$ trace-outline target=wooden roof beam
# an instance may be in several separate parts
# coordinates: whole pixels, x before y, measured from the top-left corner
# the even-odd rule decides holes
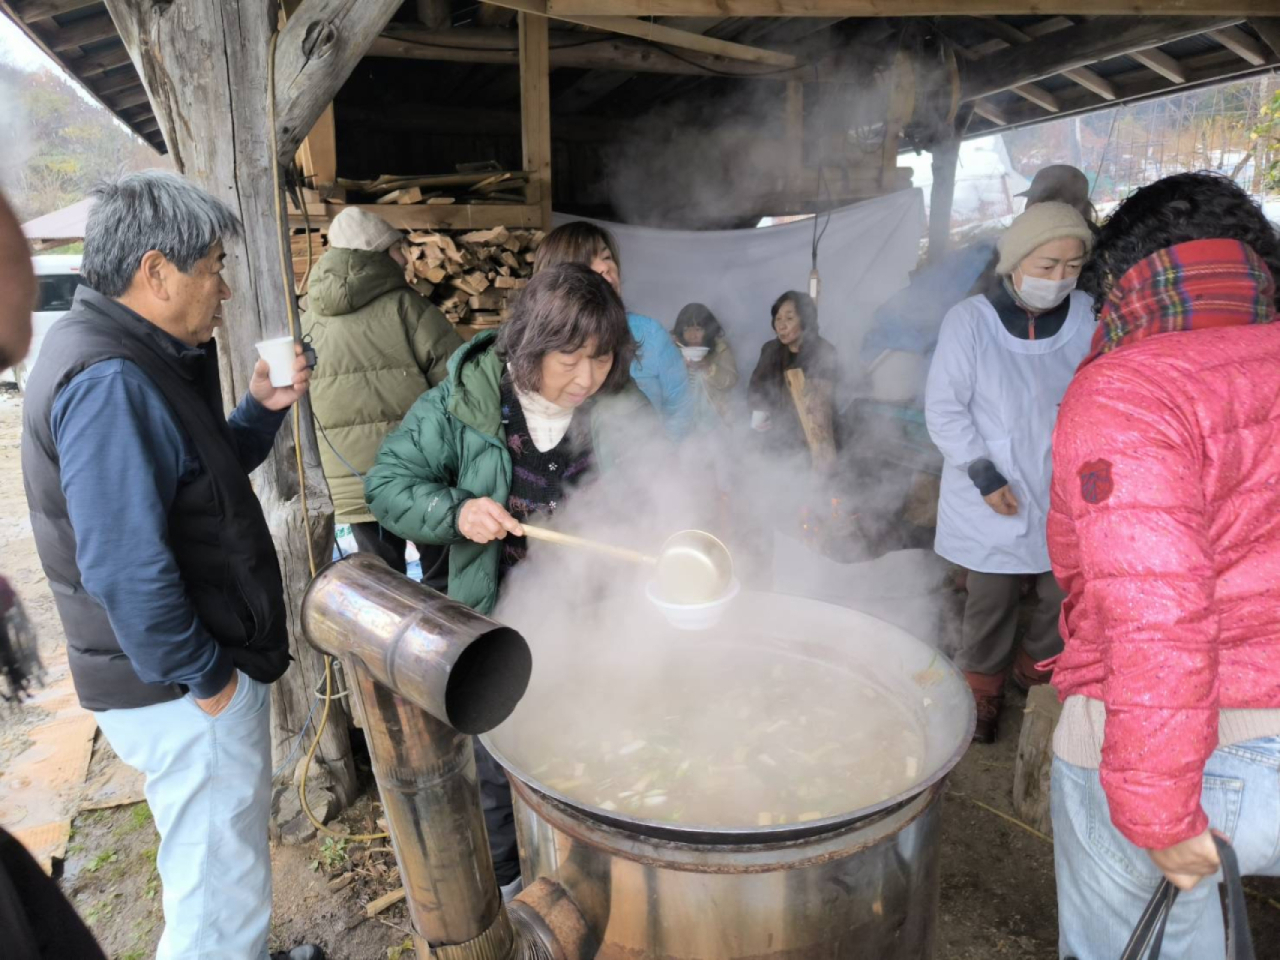
[[[555,17],[611,14],[629,16],[696,16],[713,15],[743,17],[884,17],[956,16],[960,6],[967,15],[1025,15],[1034,6],[1049,7],[1055,14],[1113,16],[1120,9],[1127,14],[1154,15],[1222,16],[1231,15],[1241,18],[1269,15],[1275,13],[1275,0],[1056,0],[1040,4],[1022,0],[899,0],[546,0],[548,14]]]
[[[28,24],[85,8],[97,5],[102,0],[28,0],[24,2],[14,0],[10,4],[19,19]]]
[[[1251,18],[1248,23],[1276,55],[1280,57],[1280,16],[1271,18]]]
[[[1011,89],[1013,93],[1051,113],[1059,113],[1061,108],[1053,94],[1036,84],[1023,84]],[[934,26],[961,58],[970,63],[979,63],[984,57],[979,51],[988,44],[975,48],[966,48],[948,34],[941,23]],[[974,109],[979,115],[996,122],[992,117],[996,115],[1002,115],[998,108],[987,101],[979,101],[983,107]],[[992,50],[1006,49],[1010,45],[1002,40],[994,40],[990,42],[997,45]]]
[[[87,17],[68,26],[61,26],[49,30],[48,45],[55,51],[67,50],[116,36],[116,27],[110,16],[106,13]]]
[[[1061,30],[1070,28],[1075,25],[1067,18],[1054,18],[1052,29],[1043,29],[1035,35],[997,19],[998,18],[972,18],[984,29],[996,34],[998,38],[995,42],[1000,44],[999,49],[1034,42],[1037,35],[1042,37]],[[1107,80],[1088,68],[1081,67],[1062,72],[1064,76],[1108,101],[1114,101],[1117,97],[1117,93],[1113,85]]]
[[[1207,20],[1197,17],[1151,18],[1145,17],[1109,17],[1093,21],[993,55],[974,65],[963,80],[962,98],[968,100],[1007,90],[1073,69],[1214,29],[1232,26],[1240,20],[1235,17]]]
[[[1153,47],[1148,49],[1131,51],[1127,56],[1172,82],[1179,85],[1187,83],[1188,78],[1186,71],[1178,61],[1157,48]]]
[[[1254,66],[1260,66],[1266,63],[1268,58],[1268,51],[1260,44],[1235,26],[1217,30],[1208,31],[1208,36]]]
[[[973,103],[974,112],[999,127],[1007,126],[1009,122],[1008,116],[998,107],[989,101],[980,99]]]
[[[429,29],[436,30],[445,30],[451,26],[451,0],[416,0],[416,11],[419,22]]]
[[[750,62],[785,68],[796,67],[797,61],[793,55],[718,39],[667,26],[659,23],[621,16],[573,15],[557,15],[548,13],[548,0],[485,0],[499,6],[536,16],[551,17],[579,25],[678,48]]]
[[[1252,66],[1226,49],[1187,58],[1182,61],[1188,85],[1200,86],[1255,74],[1270,68],[1280,67],[1280,56],[1273,57],[1262,67]],[[1169,80],[1146,69],[1135,69],[1111,78],[1120,95],[1118,102],[1137,101],[1176,92],[1178,87],[1170,85]],[[1085,112],[1096,107],[1096,102],[1082,91],[1068,90],[1060,95],[1064,116]],[[1006,109],[1010,127],[1037,123],[1046,118],[1035,109],[1020,104]]]
[[[281,29],[276,45],[275,87],[278,160],[286,165],[291,162],[301,143],[357,64],[400,6],[401,0],[304,0]]]
[[[120,93],[106,98],[108,106],[114,111],[119,111],[149,103],[149,96],[140,81],[136,86]]]
[[[553,69],[569,68],[637,73],[707,76],[711,73],[769,80],[812,79],[812,70],[806,67],[784,70],[690,51],[677,56],[653,44],[604,35],[599,43],[583,44],[583,33],[557,30],[551,34],[550,63]],[[370,47],[366,55],[403,59],[515,65],[518,61],[515,33],[510,31],[455,28],[449,31],[434,32],[400,24],[390,24]]]

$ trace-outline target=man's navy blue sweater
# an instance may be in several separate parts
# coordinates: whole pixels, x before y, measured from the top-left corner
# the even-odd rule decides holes
[[[186,685],[197,698],[210,698],[226,687],[234,671],[230,656],[201,624],[188,597],[168,540],[168,516],[178,490],[204,470],[191,442],[159,389],[135,363],[115,358],[92,365],[73,378],[59,394],[52,409],[51,425],[60,463],[61,481],[77,546],[76,559],[85,589],[106,611],[117,639],[140,679],[149,683]],[[287,412],[271,412],[248,394],[228,419],[242,466],[248,473],[264,461]]]

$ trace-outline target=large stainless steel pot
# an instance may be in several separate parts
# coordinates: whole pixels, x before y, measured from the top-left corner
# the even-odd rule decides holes
[[[778,656],[799,659],[818,671],[847,671],[851,676],[870,677],[907,699],[926,735],[921,777],[904,792],[817,822],[777,827],[685,825],[630,817],[589,806],[548,788],[528,771],[538,767],[534,745],[522,734],[522,713],[574,693],[557,687],[556,675],[535,672],[528,696],[509,721],[483,739],[512,777],[525,880],[547,877],[558,881],[576,901],[598,941],[597,960],[917,960],[932,956],[937,901],[940,783],[968,748],[974,725],[973,700],[960,673],[928,645],[893,626],[858,612],[808,599],[745,593],[710,643],[765,645]],[[849,722],[857,723],[857,705],[849,704]],[[530,636],[537,664],[538,637]],[[686,633],[684,643],[701,642]]]

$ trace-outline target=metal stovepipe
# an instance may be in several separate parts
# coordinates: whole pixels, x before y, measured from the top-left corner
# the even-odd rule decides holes
[[[531,669],[531,654],[521,635],[394,571],[377,558],[358,554],[322,569],[307,591],[302,608],[303,632],[314,646],[342,660],[363,708],[367,741],[404,887],[419,957],[433,956],[442,960],[506,960],[539,952],[527,942],[524,923],[518,936],[498,892],[482,815],[471,735],[491,730],[510,715],[526,689]],[[541,944],[552,956],[562,953],[551,944]]]

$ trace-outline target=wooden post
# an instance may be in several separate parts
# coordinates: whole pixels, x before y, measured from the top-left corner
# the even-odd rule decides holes
[[[531,175],[526,189],[527,203],[540,206],[542,217],[542,230],[550,230],[552,206],[550,93],[549,76],[549,37],[548,20],[544,17],[521,12],[518,20],[521,93],[521,114],[524,169]]]
[[[881,176],[881,189],[886,193],[896,190],[897,164],[901,133],[910,121],[915,109],[916,93],[916,83],[912,57],[907,51],[900,51],[895,57],[890,74],[890,89],[886,119]]]
[[[803,178],[804,162],[804,87],[801,81],[794,80],[786,82],[785,116],[784,121],[784,135],[786,139],[786,154],[788,158],[786,191],[790,192],[798,190]]]
[[[244,239],[229,245],[225,275],[235,295],[224,307],[225,324],[218,335],[223,392],[230,405],[245,393],[256,360],[254,342],[287,333],[288,302],[293,296],[291,275],[287,287],[281,273],[280,248],[288,228],[271,213],[278,207],[272,167],[268,65],[277,5],[269,0],[188,0],[180,5],[157,0],[107,0],[109,11],[150,96],[175,168],[227,203],[244,222]],[[301,639],[298,617],[302,596],[310,580],[307,538],[322,563],[332,548],[332,507],[320,468],[307,405],[301,439],[287,425],[280,430],[271,458],[254,474],[255,485],[276,544],[284,579],[294,664],[272,691],[272,743],[277,761],[289,755],[306,722],[324,678],[323,658]],[[304,131],[310,129],[361,55],[335,35],[339,25],[356,36],[377,35],[399,5],[397,0],[303,0],[277,45],[277,64],[286,64],[276,89],[298,85],[296,99],[276,103],[279,154],[291,159]],[[356,782],[348,735],[349,715],[342,701],[334,701],[315,765],[327,774],[340,804],[355,797]],[[296,475],[294,445],[301,441],[307,469],[302,479]],[[305,482],[310,514],[303,523],[299,481]],[[211,55],[219,69],[208,69]]]
[[[936,262],[950,249],[950,232],[960,140],[959,136],[955,135],[935,145],[932,151],[932,167],[933,179],[930,198],[928,259],[930,263]]]
[[[305,178],[315,190],[317,200],[344,199],[346,192],[335,186],[337,174],[336,163],[336,129],[333,104],[329,104],[324,111],[299,148],[297,160]]]

